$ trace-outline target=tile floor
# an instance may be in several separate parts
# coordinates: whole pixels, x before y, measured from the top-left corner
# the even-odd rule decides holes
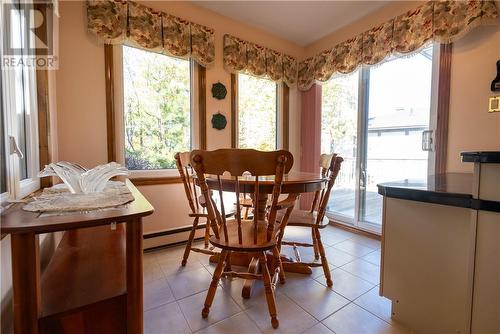
[[[146,334],[163,333],[236,333],[240,334],[267,333],[309,333],[366,334],[389,333],[409,333],[402,327],[390,319],[391,308],[390,301],[378,295],[380,263],[380,242],[340,229],[329,226],[321,232],[325,246],[334,284],[332,288],[327,288],[321,267],[315,268],[310,276],[287,273],[287,282],[283,285],[278,285],[276,292],[278,315],[280,326],[276,331],[272,329],[262,284],[260,281],[255,283],[251,299],[242,299],[241,294],[243,279],[222,279],[209,315],[208,319],[201,318],[201,311],[214,267],[208,260],[208,256],[192,252],[185,268],[180,266],[184,246],[168,248],[144,254],[144,324]],[[288,227],[286,235],[287,240],[309,241],[310,230]],[[308,262],[313,260],[313,250],[301,248],[301,257]],[[282,252],[292,254],[292,247],[285,247]]]

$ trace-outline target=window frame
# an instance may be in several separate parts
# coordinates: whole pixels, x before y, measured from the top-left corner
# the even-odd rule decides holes
[[[381,234],[381,225],[367,221],[361,221],[360,204],[361,204],[360,193],[360,188],[362,168],[361,164],[365,153],[367,136],[365,134],[364,130],[367,126],[370,70],[369,66],[363,66],[360,67],[358,75],[358,108],[357,131],[357,142],[355,176],[355,198],[354,217],[350,217],[334,213],[330,211],[325,212],[328,218],[338,223],[377,234]],[[439,80],[445,80],[442,76],[449,76],[450,72],[442,74],[443,66],[442,50],[443,46],[436,43],[432,43],[433,56],[432,63],[432,67],[431,90],[429,130],[433,130],[433,138],[435,138],[440,131],[442,126],[437,123],[438,118],[442,117],[444,105],[448,105],[441,100],[447,98],[442,87],[439,86]],[[435,173],[435,164],[439,161],[446,160],[446,155],[443,159],[435,145],[436,141],[433,141],[433,146],[428,158],[428,175]],[[451,62],[451,53],[449,53],[447,62]],[[443,106],[439,106],[440,102]]]
[[[285,83],[275,83],[276,87],[276,150],[283,149],[289,149],[289,89]],[[240,74],[249,75],[245,73],[233,73],[231,76],[231,148],[239,148],[239,115],[238,111],[239,99],[239,88],[238,83]]]
[[[40,188],[40,179],[38,175],[40,165],[38,117],[37,74],[37,69],[33,67],[22,67],[22,73],[23,79],[22,92],[24,101],[23,104],[25,119],[25,132],[26,152],[23,153],[27,160],[27,178],[21,180],[20,165],[19,157],[11,152],[10,136],[14,138],[18,144],[21,134],[18,130],[18,123],[15,97],[16,93],[16,69],[3,67],[0,74],[2,79],[1,90],[2,95],[1,100],[3,111],[4,137],[0,139],[4,141],[5,149],[6,185],[7,191],[0,194],[0,203],[2,206],[9,201],[22,199]],[[25,38],[32,36],[29,45],[34,45],[34,39],[32,34],[27,34],[28,29],[26,23],[21,28]],[[3,43],[0,43],[0,54],[4,54]],[[4,18],[3,7],[0,7],[0,17]]]
[[[124,133],[125,129],[124,118],[124,97],[123,74],[123,45],[108,46],[111,54],[104,57],[111,58],[112,62],[110,69],[112,75],[106,77],[107,84],[111,84],[111,91],[113,91],[112,109],[113,113],[111,117],[114,122],[113,126],[107,128],[115,135],[108,137],[108,144],[114,148],[114,160],[125,166]],[[200,97],[200,87],[204,85],[205,73],[195,61],[190,58],[190,91],[191,129],[190,133],[191,139],[191,149],[200,148],[206,143],[206,134],[204,117],[201,114],[205,112],[205,107],[199,103],[205,100],[205,93]],[[181,182],[178,171],[175,167],[171,169],[141,170],[130,170],[130,179],[137,185],[164,184]],[[140,49],[147,52],[155,52],[147,49]],[[115,143],[109,143],[110,140]]]

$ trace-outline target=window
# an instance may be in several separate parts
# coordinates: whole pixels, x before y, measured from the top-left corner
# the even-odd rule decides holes
[[[123,132],[124,144],[121,149],[124,150],[124,160],[126,167],[132,170],[150,170],[175,169],[175,152],[191,150],[193,140],[192,136],[191,87],[191,61],[172,57],[123,45],[122,51],[123,77]]]
[[[8,67],[2,64],[1,79],[0,87],[1,91],[1,142],[0,148],[1,154],[0,180],[1,198],[2,203],[8,199],[19,199],[38,189],[40,184],[37,174],[39,170],[37,103],[36,88],[36,68],[20,65]],[[7,26],[2,27],[8,44],[20,50],[20,54],[15,56],[23,59],[28,53],[29,48],[35,44],[34,35],[29,33],[28,24],[22,11],[12,10],[9,14],[10,20],[1,20],[2,24],[11,23]],[[3,42],[0,48],[2,59],[5,54]],[[0,15],[6,15],[0,10]]]
[[[259,150],[268,151],[277,149],[278,145],[278,102],[278,93],[277,84],[270,80],[243,74],[238,74],[238,102],[237,144],[239,148],[251,148]]]
[[[377,183],[408,179],[422,179],[432,172],[431,160],[433,152],[422,149],[422,139],[424,132],[432,130],[435,111],[432,95],[436,67],[433,63],[437,58],[434,45],[429,45],[410,57],[390,57],[382,63],[372,67],[364,67],[353,73],[335,76],[322,86],[322,118],[321,149],[323,153],[337,153],[345,159],[335,186],[336,190],[327,209],[329,215],[338,221],[354,224],[358,227],[376,231],[380,231],[382,216],[382,198],[377,191]]]
[[[354,217],[354,204],[356,180],[356,166],[358,135],[358,98],[359,70],[347,75],[336,76],[322,86],[321,153],[336,153],[343,157],[344,161],[340,172],[335,183],[335,200],[331,200],[329,204],[328,210],[349,217]]]

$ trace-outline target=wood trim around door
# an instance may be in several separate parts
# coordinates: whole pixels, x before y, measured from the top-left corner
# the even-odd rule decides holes
[[[40,171],[46,165],[52,162],[51,149],[49,141],[50,131],[50,125],[49,75],[48,70],[42,69],[37,69],[36,72],[37,108],[38,127],[39,165]],[[51,10],[44,4],[34,2],[33,6],[35,10],[41,11],[43,18],[42,25],[36,28],[36,34],[44,40],[47,40],[48,33],[49,35],[46,17],[47,17],[47,11]],[[52,178],[40,178],[40,187],[43,188],[53,186]]]
[[[231,73],[231,148],[237,148],[237,108],[237,75],[233,73]]]
[[[448,131],[450,92],[451,72],[452,52],[453,44],[441,44],[439,56],[439,67],[438,90],[437,113],[437,120],[435,138],[435,174],[441,174],[446,173],[447,155]]]
[[[195,65],[198,67],[198,102],[199,124],[199,148],[203,150],[207,150],[207,141],[206,118],[206,68],[198,64]]]
[[[281,100],[282,106],[282,149],[289,150],[289,102],[290,90],[286,83],[282,83],[282,102]]]
[[[114,88],[113,55],[113,46],[108,44],[104,44],[105,70],[105,78],[106,100],[106,114],[107,136],[107,156],[109,162],[116,161],[116,150],[115,145],[116,141],[115,137],[116,133],[115,117]]]
[[[116,135],[115,112],[114,89],[115,80],[113,71],[114,67],[113,60],[113,46],[106,44],[104,47],[105,69],[106,104],[107,138],[107,145],[108,161],[116,161]],[[196,64],[198,72],[198,80],[197,87],[199,91],[198,96],[199,137],[200,149],[206,149],[207,144],[206,123],[206,70],[203,66]],[[131,180],[136,186],[145,185],[151,185],[168,184],[183,183],[179,176],[168,177],[145,177],[131,178]]]

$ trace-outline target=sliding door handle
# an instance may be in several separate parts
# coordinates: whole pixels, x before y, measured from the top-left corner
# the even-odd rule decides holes
[[[9,136],[10,150],[10,154],[16,154],[20,160],[24,158],[24,154],[23,153],[20,149],[14,136]]]
[[[425,151],[432,151],[433,137],[432,138],[433,130],[426,130],[422,132],[422,150]]]

